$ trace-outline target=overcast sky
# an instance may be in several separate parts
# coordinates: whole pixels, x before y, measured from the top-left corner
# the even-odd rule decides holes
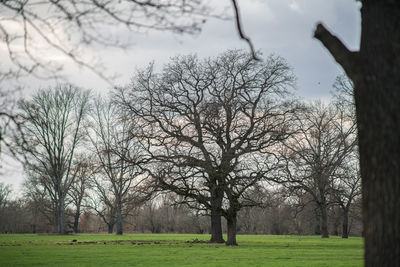
[[[312,38],[313,31],[317,22],[321,21],[344,41],[350,49],[355,50],[359,47],[361,20],[359,11],[360,5],[357,1],[350,0],[238,0],[245,33],[250,37],[256,49],[262,51],[264,55],[273,53],[284,57],[293,68],[297,78],[297,94],[304,99],[328,99],[335,77],[340,74],[342,70],[325,49],[316,39]],[[114,48],[101,48],[97,47],[91,50],[93,54],[101,57],[109,72],[116,73],[120,76],[115,82],[121,85],[128,83],[135,69],[146,66],[149,62],[154,61],[157,66],[161,66],[168,61],[170,57],[179,54],[195,53],[202,57],[214,56],[228,49],[248,49],[247,44],[239,39],[234,22],[225,20],[213,19],[208,19],[200,34],[195,36],[187,35],[176,35],[166,32],[149,32],[145,34],[141,34],[124,31],[118,33],[131,40],[135,43],[130,49],[124,51]],[[74,65],[67,63],[66,73],[69,81],[79,86],[91,89],[96,92],[106,92],[110,89],[110,85],[91,72],[83,70]],[[3,164],[0,180],[13,185],[14,190],[20,190],[23,179],[21,168],[18,164]],[[30,80],[27,91],[32,92],[37,87],[50,85],[55,82]],[[229,6],[230,0],[215,0],[210,3]]]

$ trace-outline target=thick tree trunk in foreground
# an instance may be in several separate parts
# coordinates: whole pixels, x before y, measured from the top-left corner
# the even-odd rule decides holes
[[[384,3],[369,4],[362,8],[362,40],[359,54],[360,68],[354,78],[355,86],[355,93],[359,134],[363,203],[363,218],[365,234],[365,254],[366,266],[398,266],[400,262],[400,129],[400,11],[400,5],[398,1],[390,6],[387,1],[381,1],[386,3],[387,7],[383,7]]]
[[[400,15],[400,2],[393,0],[384,0],[380,1],[364,0],[361,8],[362,22],[362,28],[360,52],[350,52],[338,38],[334,36],[321,25],[317,27],[315,35],[326,47],[354,82],[355,92],[356,111],[358,127],[363,204],[363,217],[365,237],[365,266],[399,266],[400,260],[400,140]]]
[[[236,233],[237,217],[236,213],[227,217],[227,239],[226,245],[231,246],[236,246],[238,245],[236,239]]]
[[[213,192],[211,192],[211,207],[212,205],[211,212],[211,236],[210,243],[223,243],[225,242],[223,238],[222,228],[221,217],[221,209],[223,196],[223,192],[219,192],[216,190]]]

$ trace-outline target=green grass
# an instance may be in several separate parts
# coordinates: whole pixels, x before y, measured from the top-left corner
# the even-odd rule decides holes
[[[152,267],[159,266],[361,266],[363,262],[362,238],[350,238],[346,240],[336,237],[325,239],[315,236],[282,236],[260,235],[238,235],[239,247],[227,247],[223,244],[219,245],[204,243],[191,243],[185,242],[196,239],[204,241],[209,240],[209,235],[181,234],[128,234],[121,236],[102,234],[84,234],[64,236],[56,235],[14,234],[2,234],[0,238],[0,266],[148,266]]]

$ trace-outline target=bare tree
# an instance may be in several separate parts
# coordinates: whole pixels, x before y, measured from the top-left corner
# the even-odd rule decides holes
[[[129,213],[132,208],[133,203],[142,201],[145,197],[145,177],[140,175],[141,171],[139,167],[142,157],[140,148],[136,140],[129,135],[132,128],[131,122],[122,118],[122,114],[113,103],[98,98],[95,103],[95,107],[92,116],[92,125],[89,136],[94,151],[95,161],[97,168],[97,173],[93,181],[95,191],[99,193],[106,206],[115,205],[109,208],[115,211],[117,230],[117,234],[122,234],[123,230],[122,226],[123,220]]]
[[[352,206],[356,200],[360,197],[361,193],[361,178],[359,170],[359,164],[358,151],[355,151],[353,154],[346,158],[346,161],[342,163],[335,175],[333,186],[332,195],[336,204],[340,207],[342,214],[342,238],[348,238],[349,234],[349,214]]]
[[[332,204],[330,197],[334,175],[350,154],[354,151],[356,143],[356,127],[350,117],[346,116],[344,112],[335,105],[326,106],[318,101],[309,105],[306,110],[297,114],[296,128],[300,131],[287,140],[283,154],[286,159],[287,164],[281,181],[293,190],[298,190],[308,193],[318,208],[317,215],[320,219],[320,224],[322,237],[328,237],[328,216],[327,212],[328,206]]]
[[[174,192],[185,197],[184,202],[194,208],[211,212],[211,242],[222,242],[221,215],[228,219],[228,245],[236,245],[236,212],[245,206],[256,204],[251,199],[251,191],[255,189],[273,165],[272,147],[288,135],[287,121],[294,109],[289,97],[288,88],[294,84],[294,77],[290,68],[282,58],[274,56],[268,57],[265,62],[256,61],[247,53],[237,50],[222,53],[218,58],[201,61],[194,56],[183,56],[174,58],[171,63],[165,66],[162,73],[155,73],[151,67],[137,73],[129,87],[119,89],[116,93],[116,102],[137,121],[142,131],[138,136],[142,141],[151,160],[147,170],[160,188]],[[224,200],[228,206],[224,208]]]
[[[353,204],[361,194],[361,177],[359,167],[359,156],[358,145],[354,151],[350,154],[340,167],[336,175],[337,176],[334,181],[334,193],[333,195],[342,212],[342,238],[348,238],[349,232],[349,213]],[[356,121],[356,108],[354,100],[354,86],[352,81],[344,74],[337,77],[333,86],[335,90],[333,93],[334,97],[334,104],[346,112],[348,117],[352,120],[355,125]]]
[[[95,171],[95,166],[91,161],[88,156],[82,155],[76,157],[73,163],[73,166],[71,171],[75,177],[68,194],[71,200],[71,203],[75,206],[74,217],[73,231],[78,234],[79,230],[79,220],[81,215],[84,210],[84,204],[90,182],[91,176],[93,176]]]
[[[89,95],[89,91],[83,91],[69,85],[65,85],[50,89],[43,89],[38,91],[31,100],[24,100],[20,102],[21,114],[24,120],[22,129],[28,143],[21,146],[22,153],[28,153],[29,160],[25,167],[37,178],[36,185],[40,185],[51,196],[51,200],[56,207],[59,221],[59,227],[58,232],[62,234],[66,233],[65,222],[65,201],[68,196],[68,193],[76,177],[72,171],[72,164],[77,150],[84,137],[82,129],[89,107],[88,101]]]

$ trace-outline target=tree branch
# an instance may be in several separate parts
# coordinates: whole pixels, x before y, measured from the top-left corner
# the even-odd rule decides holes
[[[253,59],[257,60],[259,61],[260,59],[256,54],[254,47],[249,37],[244,34],[243,29],[241,25],[240,15],[239,12],[239,8],[237,3],[236,0],[232,0],[235,16],[236,27],[238,31],[240,38],[246,41],[250,48]]]
[[[354,77],[355,72],[355,58],[358,52],[353,52],[348,49],[337,36],[333,35],[329,30],[328,31],[322,23],[318,23],[318,24],[314,32],[314,37],[320,41],[328,50],[334,58],[342,67],[350,78]]]

